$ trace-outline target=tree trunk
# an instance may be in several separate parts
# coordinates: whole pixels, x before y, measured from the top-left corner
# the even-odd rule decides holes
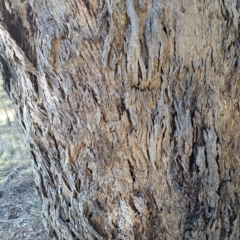
[[[15,106],[24,135],[32,155],[36,186],[43,203],[43,214],[50,239],[172,239],[240,239],[240,166],[239,162],[240,142],[240,112],[239,67],[240,63],[239,24],[239,0],[184,1],[142,0],[81,0],[28,0],[18,1],[0,0],[0,59],[5,88]]]

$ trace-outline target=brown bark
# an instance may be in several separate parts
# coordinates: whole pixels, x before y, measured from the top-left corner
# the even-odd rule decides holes
[[[154,0],[84,1],[70,0],[66,1],[40,0],[11,1],[1,0],[0,11],[0,62],[6,90],[15,105],[20,123],[32,154],[36,185],[43,203],[43,213],[51,239],[239,239],[240,197],[239,146],[240,142],[239,89],[239,0],[221,1],[171,1]]]

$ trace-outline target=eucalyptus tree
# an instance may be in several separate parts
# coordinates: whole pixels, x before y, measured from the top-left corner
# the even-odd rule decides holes
[[[43,203],[43,214],[50,239],[239,239],[240,235],[240,184],[239,147],[240,143],[239,42],[239,0],[222,1],[132,0],[67,0],[18,0],[0,0],[0,60],[5,89],[13,102],[29,149],[32,155],[36,186]]]

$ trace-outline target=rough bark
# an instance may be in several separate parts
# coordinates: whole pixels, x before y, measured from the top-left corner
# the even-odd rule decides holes
[[[239,156],[240,136],[239,49],[239,0],[196,1],[130,0],[82,0],[57,0],[0,0],[0,62],[6,90],[15,106],[26,139],[32,154],[36,185],[43,203],[43,213],[50,239],[240,239],[240,195],[240,171]]]

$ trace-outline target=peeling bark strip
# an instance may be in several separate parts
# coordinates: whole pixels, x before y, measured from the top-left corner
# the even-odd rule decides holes
[[[112,1],[98,0],[82,1],[31,0],[18,1],[0,0],[0,59],[5,88],[16,108],[20,124],[32,154],[36,185],[43,203],[43,213],[50,239],[209,239],[240,239],[240,173],[239,154],[240,150],[239,61],[240,50],[239,37],[239,1],[196,1],[126,0]]]

